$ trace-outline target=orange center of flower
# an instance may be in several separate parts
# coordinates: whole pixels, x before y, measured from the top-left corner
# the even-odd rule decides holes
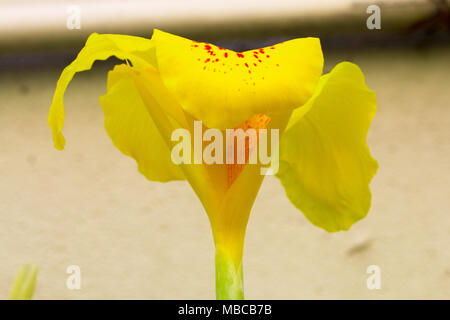
[[[252,153],[257,146],[259,141],[259,129],[266,129],[270,121],[270,118],[263,114],[257,114],[250,118],[240,125],[234,128],[234,131],[241,129],[246,132],[250,129],[254,129],[256,132],[256,141],[252,140],[249,135],[245,135],[245,164],[239,164],[237,160],[238,154],[238,144],[234,141],[228,141],[227,139],[227,144],[232,144],[226,146],[234,147],[234,158],[233,164],[227,164],[227,176],[228,186],[231,186],[243,169],[246,164],[248,163],[250,154]]]

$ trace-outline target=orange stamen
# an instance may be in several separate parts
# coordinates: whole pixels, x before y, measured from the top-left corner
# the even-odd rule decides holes
[[[250,155],[257,145],[259,141],[259,129],[266,129],[270,121],[270,118],[263,114],[258,114],[253,116],[240,125],[234,128],[234,130],[241,129],[245,131],[245,132],[249,129],[255,129],[256,133],[256,144],[250,145],[252,141],[250,140],[249,135],[245,137],[245,164],[237,164],[237,149],[238,147],[235,141],[227,141],[227,143],[234,143],[234,152],[235,158],[233,164],[227,164],[227,172],[228,186],[231,186],[237,178],[247,163]]]

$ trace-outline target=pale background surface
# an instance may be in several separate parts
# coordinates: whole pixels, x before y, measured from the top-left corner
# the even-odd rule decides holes
[[[6,298],[17,270],[22,263],[34,262],[41,265],[35,299],[108,299],[125,298],[148,299],[201,299],[214,298],[213,244],[206,215],[188,184],[180,182],[161,184],[149,182],[136,171],[135,162],[114,148],[102,126],[103,116],[97,98],[105,92],[106,68],[96,67],[95,71],[78,75],[66,94],[66,128],[67,148],[63,153],[53,149],[46,117],[58,75],[55,71],[0,73],[0,298]],[[256,201],[248,227],[244,260],[246,299],[374,298],[450,298],[450,203],[449,162],[450,118],[448,82],[450,67],[447,48],[413,52],[385,51],[358,53],[355,59],[366,75],[368,85],[378,94],[379,108],[369,135],[369,142],[373,155],[379,160],[380,169],[372,184],[373,206],[367,218],[347,232],[329,234],[313,226],[291,205],[277,179],[272,177],[266,179]],[[65,287],[66,267],[72,264],[80,265],[82,273],[82,290],[72,292]],[[366,288],[366,268],[372,264],[380,265],[382,272],[382,290],[372,292]],[[326,56],[328,68],[344,58],[343,52]]]

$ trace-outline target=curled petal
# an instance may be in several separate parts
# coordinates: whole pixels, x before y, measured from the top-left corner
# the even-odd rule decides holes
[[[63,71],[58,81],[54,96],[48,117],[48,123],[52,130],[54,144],[55,148],[62,150],[65,145],[65,140],[61,132],[64,125],[64,111],[63,98],[65,90],[75,74],[75,73],[91,69],[93,63],[97,60],[105,60],[111,56],[115,56],[120,59],[129,59],[134,66],[141,67],[145,67],[149,65],[155,65],[155,61],[154,46],[152,41],[147,39],[137,37],[122,35],[112,35],[108,34],[102,35],[93,32],[89,37],[84,48],[80,52],[75,60],[68,66]]]
[[[322,72],[323,58],[319,38],[307,38],[288,41],[269,47],[240,53],[218,47],[211,44],[196,42],[160,31],[155,29],[152,39],[155,44],[158,67],[165,85],[189,114],[202,121],[207,127],[221,129],[234,128],[256,114],[264,114],[271,117],[288,112],[303,104],[311,97]]]
[[[280,144],[280,169],[277,175],[285,189],[289,199],[312,223],[330,232],[350,229],[352,224],[365,217],[370,207],[371,199],[369,184],[377,170],[379,164],[371,156],[366,142],[366,138],[371,121],[376,111],[376,96],[365,84],[364,77],[358,66],[345,62],[339,64],[328,74],[321,78],[317,91],[307,104],[294,111]]]

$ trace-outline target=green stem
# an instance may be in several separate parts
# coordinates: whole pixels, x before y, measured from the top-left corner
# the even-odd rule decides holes
[[[243,277],[242,258],[238,259],[238,263],[234,262],[231,255],[227,254],[225,250],[216,247],[215,263],[216,273],[216,300],[244,300]]]

